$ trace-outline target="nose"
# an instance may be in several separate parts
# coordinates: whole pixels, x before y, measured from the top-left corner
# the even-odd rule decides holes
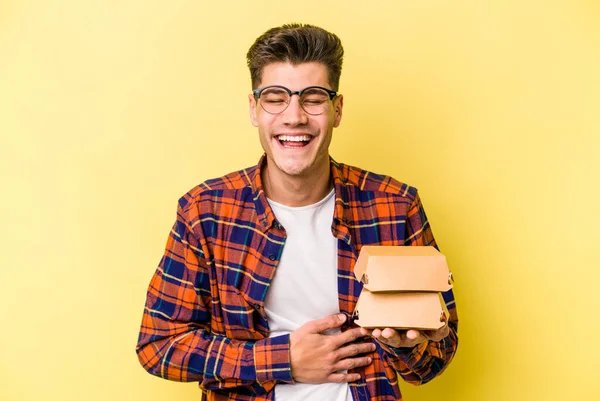
[[[282,114],[282,117],[285,124],[294,126],[306,124],[308,121],[308,116],[302,107],[300,102],[300,98],[297,94],[293,94],[290,99],[290,103],[286,109]]]

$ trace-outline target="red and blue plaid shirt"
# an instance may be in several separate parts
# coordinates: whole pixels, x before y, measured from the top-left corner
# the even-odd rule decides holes
[[[180,199],[175,223],[169,235],[164,255],[150,283],[137,348],[139,360],[147,372],[174,381],[199,381],[204,400],[274,400],[274,386],[278,383],[293,383],[290,366],[290,335],[269,338],[269,328],[264,308],[266,295],[285,246],[286,235],[268,203],[261,183],[261,168],[266,162],[264,155],[258,165],[200,184]],[[416,189],[386,176],[378,175],[331,160],[331,175],[335,191],[335,206],[331,232],[338,240],[338,288],[339,308],[348,318],[343,330],[352,326],[351,317],[362,286],[352,273],[360,248],[365,245],[437,246]],[[377,347],[370,365],[352,370],[361,374],[361,380],[349,384],[355,401],[401,400],[397,374],[410,383],[419,384],[427,382],[442,372],[452,359],[457,349],[457,317],[453,294],[449,291],[443,294],[449,313],[450,335],[439,342],[427,341],[411,349],[390,348],[375,341]]]

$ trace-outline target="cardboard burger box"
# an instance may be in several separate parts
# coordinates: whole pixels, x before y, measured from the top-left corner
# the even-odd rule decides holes
[[[452,289],[452,275],[448,268],[445,256],[431,246],[363,246],[354,269],[355,277],[363,283],[363,289],[359,297],[354,313],[355,323],[362,327],[369,328],[424,329],[435,330],[444,326],[448,313],[440,293]]]

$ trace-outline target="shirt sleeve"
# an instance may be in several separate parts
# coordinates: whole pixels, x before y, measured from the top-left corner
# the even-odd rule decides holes
[[[170,380],[187,382],[198,381],[203,389],[212,390],[243,387],[257,394],[264,394],[272,389],[277,382],[293,384],[289,355],[289,334],[255,341],[243,341],[211,334],[211,280],[203,244],[198,235],[200,224],[195,224],[196,235],[190,225],[190,210],[183,197],[178,208],[177,219],[169,235],[164,255],[149,285],[138,342],[136,349],[140,363],[149,373]]]
[[[404,380],[415,385],[423,384],[433,379],[444,371],[455,355],[458,344],[457,330],[458,326],[458,317],[453,292],[449,290],[442,295],[449,313],[448,325],[450,330],[449,335],[440,341],[426,341],[412,348],[396,348],[380,343],[381,347],[386,351],[390,362]],[[405,246],[434,246],[438,248],[419,196],[417,193],[407,212]]]

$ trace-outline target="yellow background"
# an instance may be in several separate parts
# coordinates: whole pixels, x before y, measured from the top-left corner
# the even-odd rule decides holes
[[[394,2],[258,1],[5,1],[0,2],[0,128],[2,283],[0,294],[0,400],[198,400],[196,384],[178,384],[151,377],[139,366],[134,352],[147,284],[161,256],[179,196],[201,181],[256,163],[261,153],[256,132],[248,120],[247,101],[250,83],[244,55],[256,37],[270,27],[293,21],[314,23],[337,33],[343,39],[346,55],[340,90],[345,96],[344,120],[335,134],[331,151],[336,160],[394,176],[419,188],[437,238],[454,271],[461,324],[459,353],[445,374],[423,387],[403,386],[405,400],[600,400],[599,303],[600,262],[598,258],[600,138],[600,1],[398,1]]]

